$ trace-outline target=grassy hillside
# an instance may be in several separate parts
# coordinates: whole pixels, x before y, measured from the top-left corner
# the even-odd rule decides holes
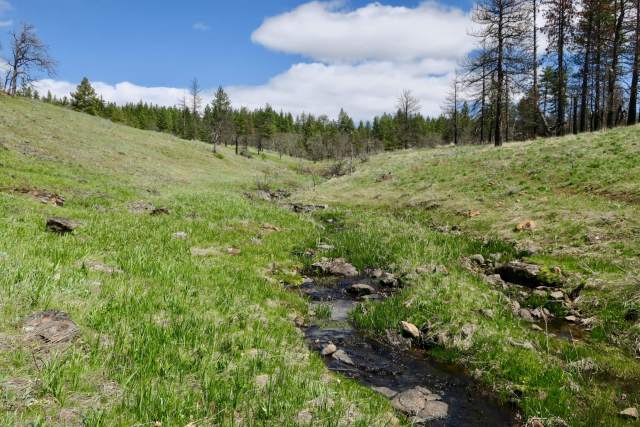
[[[371,392],[328,375],[320,359],[309,354],[291,318],[306,312],[306,304],[264,278],[271,263],[290,264],[292,250],[313,244],[317,235],[312,223],[274,206],[247,201],[241,193],[256,186],[256,180],[291,187],[305,183],[306,178],[296,173],[298,162],[269,155],[243,159],[224,149],[216,158],[204,144],[184,141],[156,133],[140,131],[40,103],[4,97],[0,101],[0,340],[0,425],[161,425],[174,426],[192,425],[293,424],[300,411],[309,410],[317,420],[333,425],[382,425],[393,415],[387,402]],[[80,329],[80,338],[69,347],[30,339],[23,326],[30,315],[47,310],[63,310]],[[65,217],[83,223],[74,234],[61,236],[45,231],[45,220],[52,216]],[[58,193],[66,199],[63,207],[47,204],[14,189],[38,189]],[[170,209],[170,214],[156,216],[131,210],[139,200]],[[194,248],[212,249],[212,257],[193,257],[190,251]],[[111,274],[95,270],[96,265],[122,270]],[[175,232],[187,232],[186,241],[173,238]],[[228,248],[240,249],[239,255],[228,254]]]
[[[313,425],[389,425],[406,423],[380,395],[328,372],[320,358],[308,350],[295,322],[308,315],[308,303],[283,289],[273,275],[299,283],[301,268],[315,260],[298,255],[322,242],[336,247],[324,255],[345,257],[359,268],[382,267],[404,277],[406,286],[388,300],[364,304],[352,317],[371,336],[383,337],[408,320],[437,338],[430,349],[432,356],[458,365],[520,410],[524,423],[540,419],[546,425],[631,425],[633,421],[617,415],[622,409],[640,405],[640,365],[638,361],[640,290],[638,283],[640,172],[640,129],[622,129],[606,133],[509,145],[499,150],[487,147],[452,147],[377,155],[358,165],[354,174],[314,186],[312,177],[301,172],[318,167],[299,160],[267,154],[244,159],[223,148],[216,157],[207,145],[119,126],[103,120],[25,99],[0,98],[0,383],[0,425],[297,425],[312,419]],[[563,278],[565,293],[584,288],[574,307],[590,328],[572,340],[534,329],[512,312],[513,295],[488,282],[467,259],[477,254],[503,262],[518,259],[541,264],[545,270]],[[46,342],[28,330],[33,314],[49,310],[64,311],[79,329],[76,341]],[[298,216],[272,203],[248,200],[242,193],[267,185],[295,190],[294,200],[329,203],[332,209]],[[61,236],[45,230],[47,218],[66,217],[81,224],[73,233]],[[523,302],[524,307],[548,307],[565,316],[539,293]],[[518,233],[514,227],[529,219],[536,225]],[[42,201],[56,200],[51,192],[64,197],[64,207]],[[150,205],[169,209],[152,216]]]
[[[572,425],[624,425],[629,422],[616,413],[640,402],[640,325],[637,314],[640,307],[639,269],[640,265],[640,128],[627,128],[597,134],[512,144],[498,150],[492,147],[452,147],[378,155],[358,165],[355,174],[331,180],[299,195],[306,200],[332,204],[342,210],[341,229],[332,237],[341,255],[355,260],[361,265],[385,264],[402,273],[428,263],[444,264],[449,274],[436,274],[421,278],[396,298],[371,306],[356,317],[361,326],[380,333],[406,319],[428,329],[432,336],[449,336],[433,351],[441,357],[461,363],[522,407],[527,415],[545,418],[548,425],[560,419]],[[470,272],[465,258],[478,253],[489,259],[499,252],[502,262],[523,257],[563,276],[565,293],[585,287],[574,304],[590,330],[573,342],[536,331],[512,313],[510,294],[486,282],[480,272]],[[525,307],[553,307],[544,293],[526,300]],[[471,343],[461,339],[463,325],[475,325],[478,330]],[[534,222],[529,229],[516,231],[518,224]],[[561,317],[571,313],[556,313]]]

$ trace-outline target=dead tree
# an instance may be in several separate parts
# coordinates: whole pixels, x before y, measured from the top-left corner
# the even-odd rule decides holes
[[[45,73],[50,77],[55,75],[56,65],[56,61],[49,55],[48,48],[39,38],[35,32],[35,26],[28,24],[24,24],[19,32],[12,31],[9,35],[10,39],[10,48],[9,57],[5,59],[7,65],[8,71],[5,78],[4,87],[5,91],[12,95],[16,95],[19,82],[27,86],[31,84],[38,73]]]

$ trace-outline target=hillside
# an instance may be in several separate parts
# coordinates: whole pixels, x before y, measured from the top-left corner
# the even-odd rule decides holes
[[[380,268],[403,285],[381,293],[385,297],[358,304],[350,317],[366,338],[363,352],[381,342],[402,360],[413,356],[472,384],[470,398],[497,417],[507,411],[529,425],[629,425],[635,421],[618,413],[640,404],[638,256],[640,252],[640,128],[631,128],[596,134],[507,145],[499,150],[488,147],[451,147],[380,154],[356,165],[354,174],[317,183],[316,164],[268,153],[244,158],[223,147],[216,156],[206,144],[138,130],[35,101],[1,97],[0,110],[0,425],[361,425],[403,425],[411,423],[383,395],[345,378],[363,367],[352,360],[320,357],[308,332],[323,322],[342,331],[346,317],[336,324],[327,304],[310,304],[294,290],[322,257],[344,257],[355,269]],[[545,288],[531,289],[501,283],[488,271],[515,260],[540,265]],[[328,204],[331,208],[298,215],[287,208],[289,201],[268,202],[244,196],[259,189],[287,188],[293,202]],[[407,340],[396,340],[402,320],[418,326],[417,352],[404,350]],[[47,231],[46,222],[50,217],[70,218],[78,227],[65,235]],[[447,400],[458,425],[479,425],[491,418],[456,418],[456,402]],[[530,322],[522,316],[547,308],[550,318]],[[397,370],[398,365],[376,369],[372,358],[366,376]],[[44,317],[67,329],[41,329]]]
[[[368,426],[391,414],[388,404],[367,390],[327,376],[320,358],[311,358],[290,316],[307,310],[301,299],[266,281],[263,271],[275,262],[289,263],[292,249],[315,242],[314,229],[307,220],[274,206],[246,201],[242,192],[254,189],[257,181],[292,187],[307,180],[295,172],[299,162],[274,156],[242,158],[223,148],[221,158],[213,156],[208,146],[150,132],[140,131],[37,102],[3,97],[0,101],[0,269],[0,385],[0,425],[127,425],[161,423],[165,425],[226,425],[257,422],[271,424],[290,422],[315,399],[331,396],[333,407],[317,409],[316,415],[336,424],[350,417]],[[71,344],[30,340],[25,318],[49,310],[64,311],[80,330],[78,339]],[[82,224],[74,233],[62,236],[45,231],[45,221],[50,217],[67,217]],[[28,190],[40,190],[64,196],[64,206],[41,203],[42,193],[24,194]],[[169,209],[169,215],[149,215],[146,203]],[[209,257],[191,256],[191,248],[210,249]],[[185,241],[172,237],[177,231],[186,233]]]
[[[385,262],[400,271],[409,271],[428,260],[446,265],[450,274],[425,278],[398,297],[374,307],[357,318],[361,326],[381,332],[406,318],[431,330],[432,337],[443,333],[455,338],[465,324],[479,325],[481,336],[470,347],[451,340],[435,349],[447,360],[461,361],[493,385],[508,379],[499,389],[542,418],[557,416],[573,425],[612,425],[626,422],[616,415],[617,411],[637,403],[640,347],[640,295],[638,273],[640,266],[640,128],[634,127],[599,133],[510,144],[500,149],[469,146],[398,152],[375,156],[359,164],[352,175],[333,179],[310,191],[303,192],[300,197],[310,202],[330,204],[343,210],[343,227],[350,232],[336,234],[333,241],[342,249],[341,255],[368,265]],[[562,278],[563,304],[551,297],[553,289],[535,290],[495,283],[490,266],[517,259],[536,264]],[[530,326],[528,313],[518,313],[521,306],[530,313],[537,308],[548,308],[555,317],[546,321],[534,317],[538,326]],[[486,260],[483,266],[475,265],[478,253]],[[513,342],[532,348],[514,348]],[[494,311],[488,320],[486,310]]]

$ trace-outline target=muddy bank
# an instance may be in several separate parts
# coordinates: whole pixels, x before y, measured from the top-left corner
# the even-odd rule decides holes
[[[348,277],[328,276],[308,280],[296,291],[310,299],[315,316],[304,330],[309,347],[322,354],[329,369],[356,380],[389,398],[395,408],[406,415],[416,424],[438,426],[476,426],[480,425],[503,426],[517,425],[517,417],[513,410],[503,405],[480,387],[459,368],[438,363],[429,358],[428,353],[418,350],[408,350],[366,337],[351,324],[349,314],[361,301],[382,299],[390,295],[391,289],[380,285],[379,281],[366,276]]]

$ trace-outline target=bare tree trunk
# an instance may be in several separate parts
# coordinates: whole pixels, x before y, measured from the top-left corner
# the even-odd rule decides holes
[[[573,94],[572,102],[572,106],[573,110],[572,115],[572,128],[573,134],[578,134],[578,103],[577,96]]]
[[[502,1],[499,4],[497,38],[498,45],[497,60],[497,82],[495,114],[494,139],[494,145],[497,147],[502,146],[502,105],[504,78],[504,71],[503,66],[504,54],[503,50],[504,46],[503,25],[504,13],[504,6]]]
[[[537,132],[538,128],[537,124],[539,108],[538,79],[538,70],[537,47],[537,0],[533,0],[533,76],[532,97],[532,101],[535,115],[532,135],[534,139],[537,137]]]
[[[556,125],[556,135],[561,137],[564,133],[565,115],[565,106],[566,100],[565,91],[564,50],[566,25],[565,20],[566,22],[565,12],[564,8],[560,8],[561,15],[559,19],[558,34],[557,46],[558,80],[557,108]]]
[[[635,19],[634,44],[634,56],[632,70],[632,76],[630,88],[630,94],[628,110],[627,125],[633,125],[637,123],[637,106],[638,84],[638,78],[640,62],[640,0],[636,0],[635,5],[636,18]]]
[[[482,85],[481,104],[480,127],[480,141],[483,145],[485,141],[485,134],[484,136],[485,128],[486,96],[486,67],[483,63],[482,70]]]
[[[599,130],[601,127],[601,113],[600,106],[601,84],[602,71],[601,68],[602,57],[601,50],[601,38],[600,27],[596,31],[597,39],[595,49],[596,53],[595,62],[595,79],[594,88],[595,96],[593,112],[593,123],[592,130]]]
[[[587,109],[588,85],[590,61],[592,31],[593,17],[591,11],[588,18],[586,40],[583,66],[581,72],[581,76],[582,80],[581,85],[580,114],[579,132],[586,132],[587,122]]]
[[[618,67],[620,46],[622,42],[622,35],[625,12],[625,7],[624,0],[619,1],[620,8],[616,23],[613,45],[611,63],[611,67],[609,70],[607,109],[607,127],[610,128],[614,127],[615,123],[614,121],[615,117],[614,105],[615,89],[617,81],[617,71]]]

